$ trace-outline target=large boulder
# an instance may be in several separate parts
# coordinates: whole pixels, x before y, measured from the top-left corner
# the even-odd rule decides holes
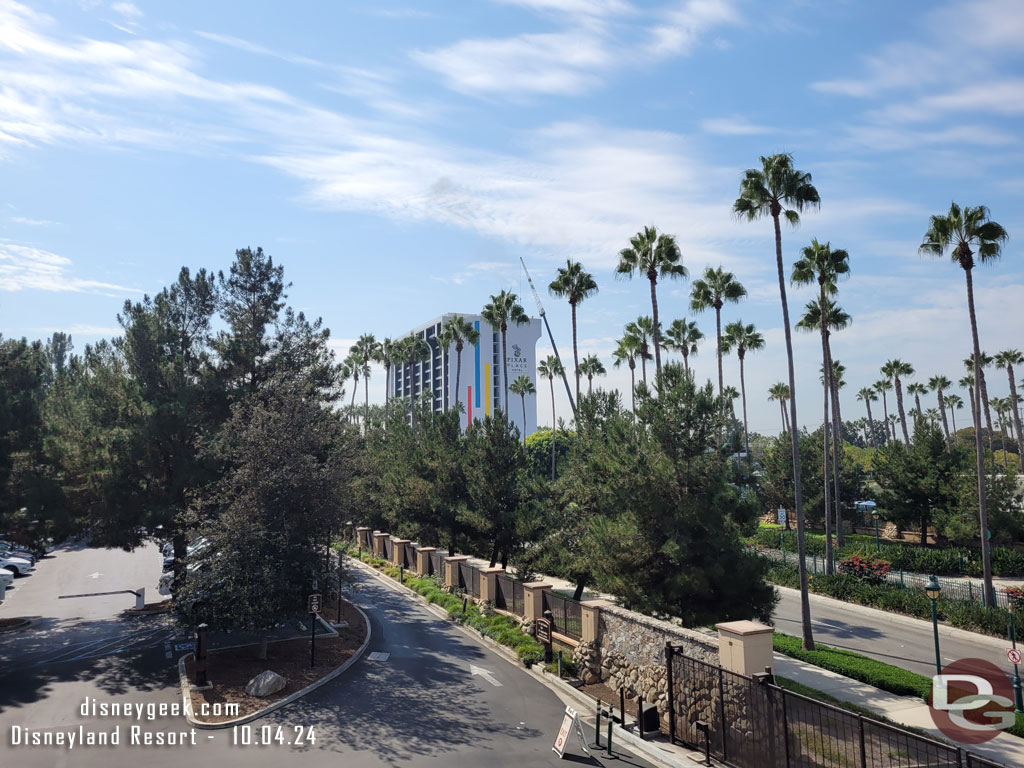
[[[274,694],[280,691],[286,686],[287,682],[286,678],[270,670],[266,670],[250,680],[245,689],[247,695],[258,697],[266,697]]]

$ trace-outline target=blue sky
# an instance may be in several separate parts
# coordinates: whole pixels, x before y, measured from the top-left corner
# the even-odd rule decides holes
[[[601,293],[580,307],[580,352],[600,354],[609,370],[605,385],[625,386],[628,372],[612,370],[610,353],[626,322],[650,311],[647,283],[612,278],[617,251],[646,223],[676,235],[692,277],[710,263],[733,270],[751,295],[723,317],[753,322],[766,334],[767,349],[748,358],[747,379],[751,429],[778,431],[778,409],[764,399],[766,387],[786,374],[770,222],[740,223],[729,214],[741,173],[763,154],[792,151],[798,167],[812,172],[824,203],[783,239],[788,264],[814,236],[850,251],[852,274],[838,295],[854,324],[834,337],[834,355],[848,367],[843,415],[862,416],[855,390],[879,378],[878,365],[897,355],[915,366],[921,379],[941,372],[957,380],[970,347],[963,273],[944,260],[921,259],[915,251],[931,214],[947,210],[950,200],[986,205],[1011,234],[1003,259],[975,277],[982,345],[989,352],[1021,345],[1024,287],[1020,234],[1024,231],[1024,14],[1016,0],[884,3],[744,2],[740,0],[502,0],[466,2],[120,2],[41,0],[30,5],[0,0],[0,332],[36,339],[58,329],[72,331],[77,347],[117,332],[116,315],[124,300],[160,290],[185,265],[226,270],[237,247],[261,245],[286,267],[291,304],[326,321],[341,349],[362,332],[395,336],[446,311],[475,312],[502,287],[522,291],[526,310],[536,312],[517,261],[520,255],[545,286],[565,257],[580,259],[596,275]],[[795,337],[801,424],[818,419],[819,342],[802,332]],[[689,279],[659,289],[664,320],[688,315]],[[543,296],[563,355],[570,349],[567,305]],[[698,376],[714,375],[713,344],[699,352]],[[989,394],[1005,395],[1006,376],[992,371]],[[811,296],[802,288],[790,292],[794,315]],[[376,372],[370,393],[382,400],[384,374]],[[714,335],[713,315],[695,317],[707,335]],[[726,378],[738,385],[736,360],[726,358]],[[551,417],[543,396],[539,399],[541,424]]]

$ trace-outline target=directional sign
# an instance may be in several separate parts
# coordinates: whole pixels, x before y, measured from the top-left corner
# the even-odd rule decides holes
[[[1008,650],[1007,655],[1009,661],[1014,664],[1020,664],[1022,659],[1022,654],[1020,650],[1015,648]]]
[[[551,624],[550,620],[542,618],[535,619],[535,631],[537,640],[542,643],[547,644],[551,643]]]
[[[308,613],[313,614],[319,614],[321,610],[321,599],[322,597],[320,593],[316,593],[308,595]]]

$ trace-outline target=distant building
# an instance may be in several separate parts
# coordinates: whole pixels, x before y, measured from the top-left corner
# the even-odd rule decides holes
[[[501,406],[524,435],[532,434],[537,429],[537,410],[536,395],[526,396],[526,424],[523,423],[523,405],[519,396],[509,393],[510,406],[504,407],[503,367],[501,363],[501,329],[492,329],[480,315],[460,314],[481,334],[477,345],[466,344],[463,349],[458,401],[462,407],[462,425],[464,430],[470,419],[479,419],[491,415]],[[432,351],[430,359],[415,363],[410,377],[408,364],[393,366],[390,397],[419,397],[425,388],[431,391],[433,412],[441,412],[455,405],[457,355],[454,344],[443,350],[438,339],[446,322],[457,315],[450,312],[410,332],[426,340]],[[521,375],[527,375],[537,388],[536,343],[541,333],[541,320],[532,318],[529,324],[508,326],[507,335],[508,375],[510,383]]]

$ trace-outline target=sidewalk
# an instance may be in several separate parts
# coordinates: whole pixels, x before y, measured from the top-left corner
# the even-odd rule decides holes
[[[894,723],[922,729],[942,741],[949,741],[934,725],[928,705],[918,697],[903,697],[888,693],[838,674],[779,654],[774,655],[775,674],[829,694],[837,699],[858,705],[880,714]],[[983,744],[964,746],[967,751],[1011,765],[1024,766],[1024,739],[1001,733],[994,739]]]

